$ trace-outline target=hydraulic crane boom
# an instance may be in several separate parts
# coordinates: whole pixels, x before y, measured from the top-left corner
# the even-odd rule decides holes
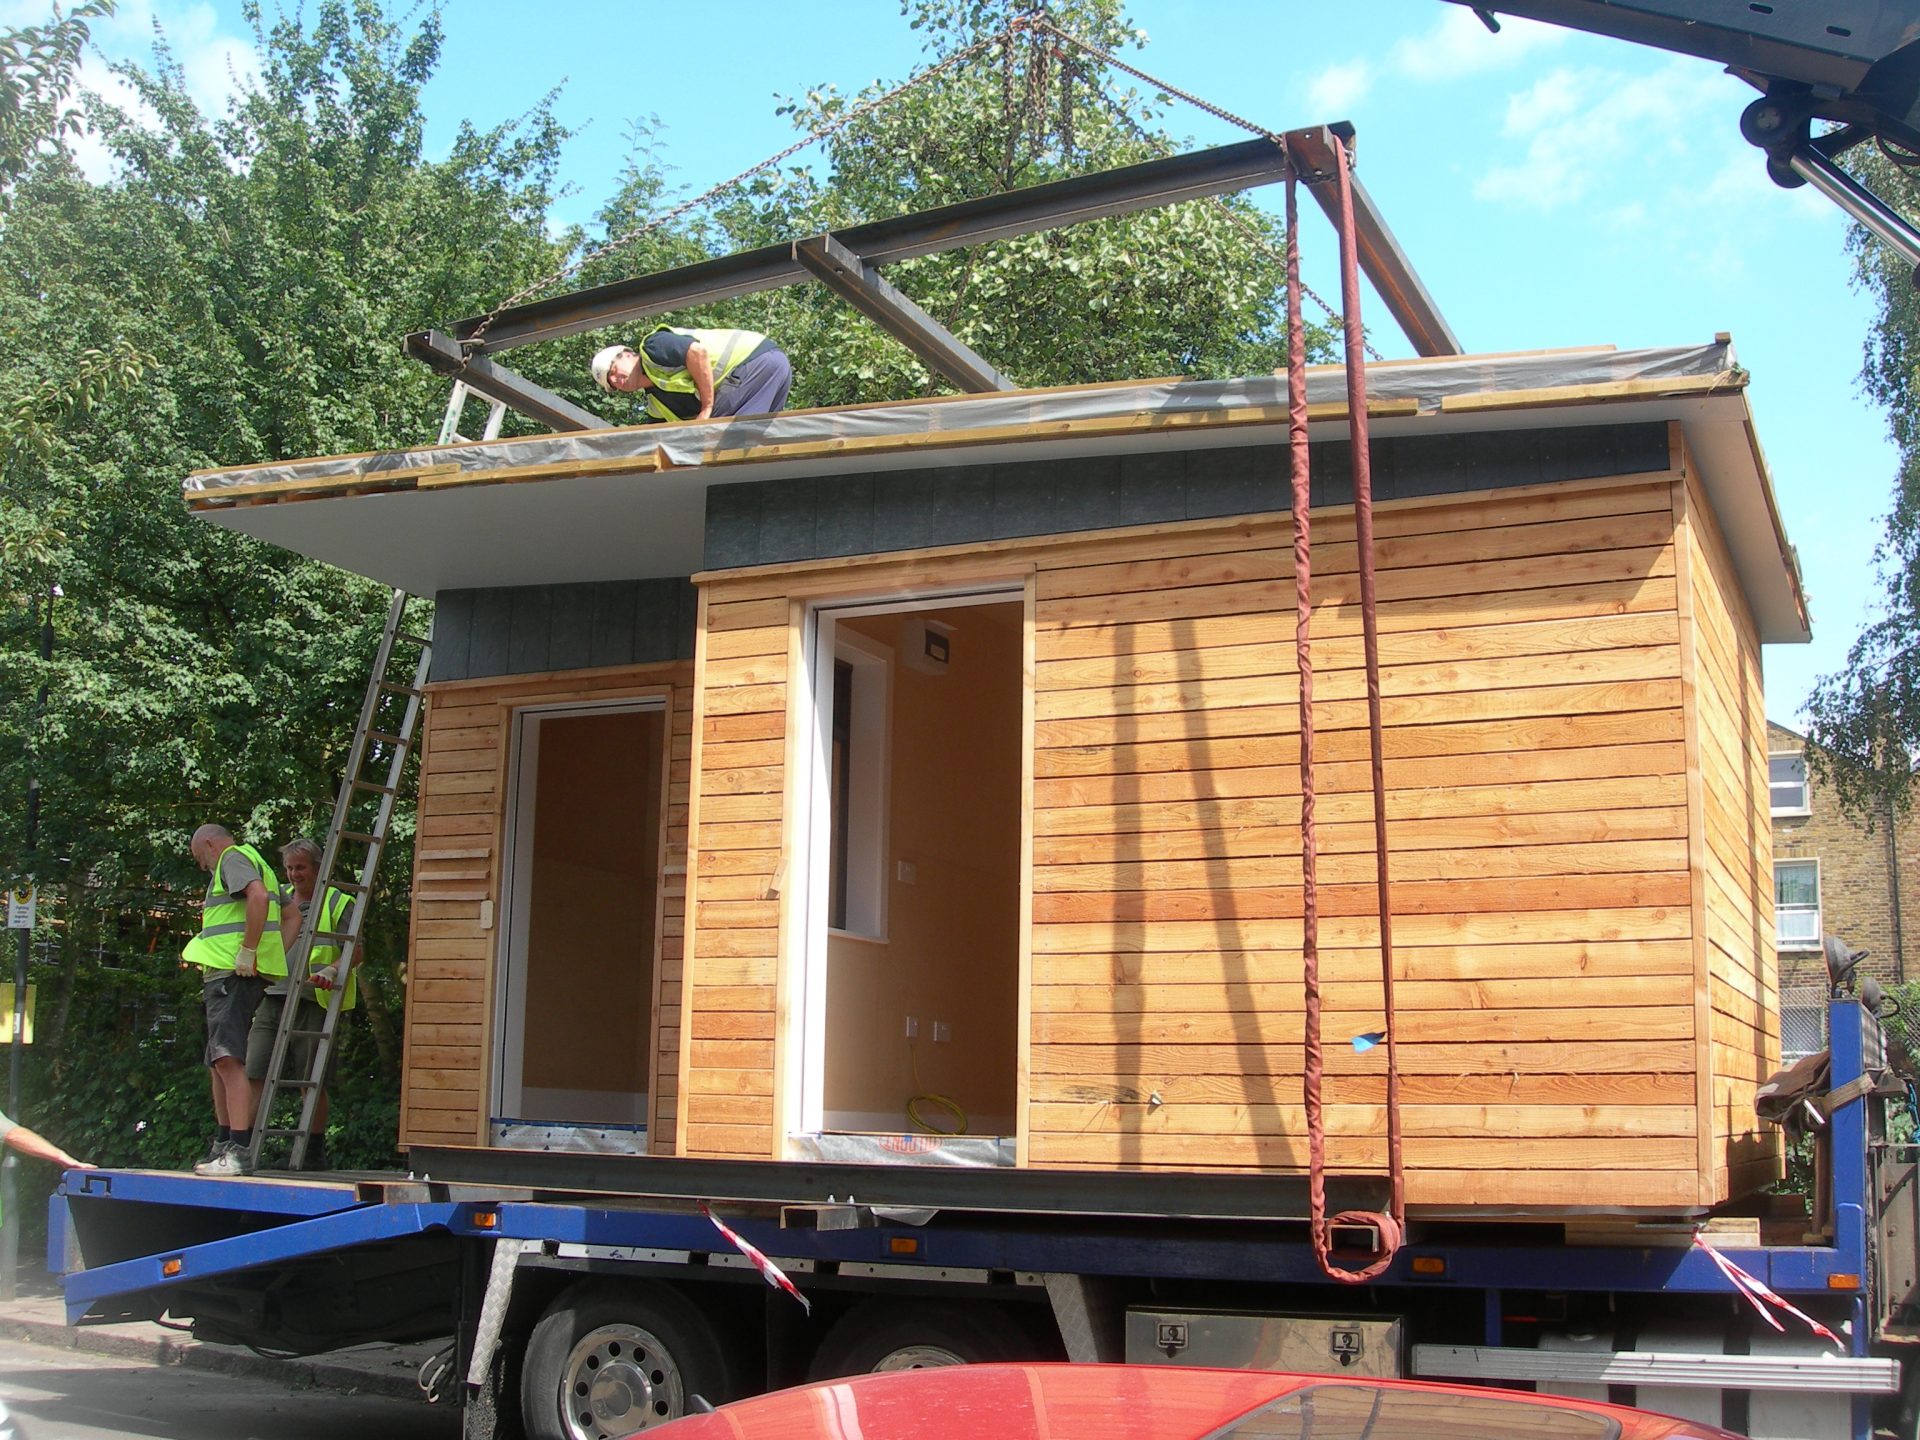
[[[1920,0],[1823,0],[1819,3],[1753,3],[1749,0],[1452,0],[1467,5],[1496,30],[1495,12],[1538,20],[1717,61],[1764,93],[1741,116],[1742,134],[1766,152],[1769,175],[1782,186],[1813,185],[1913,265],[1920,285],[1920,229],[1839,166],[1836,157],[1861,142],[1875,140],[1896,164],[1920,168]],[[1836,127],[1818,136],[1812,133],[1816,120]]]

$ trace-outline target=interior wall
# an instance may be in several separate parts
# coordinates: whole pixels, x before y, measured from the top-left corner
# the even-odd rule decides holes
[[[531,858],[523,1084],[530,1089],[639,1095],[647,1090],[653,975],[664,715],[657,710],[545,716],[540,724],[535,832]],[[584,1114],[531,1118],[588,1119]]]
[[[893,650],[886,941],[836,936],[829,939],[825,1108],[832,1117],[891,1117],[891,1125],[905,1127],[905,1102],[916,1091],[903,1024],[909,1014],[918,1018],[918,1091],[948,1095],[968,1111],[971,1133],[1013,1133],[1017,1066],[1022,607],[1016,602],[842,621],[843,625]],[[952,628],[951,657],[945,674],[927,674],[904,664],[903,630],[914,619],[935,619]],[[935,1021],[951,1026],[951,1041],[933,1043]]]

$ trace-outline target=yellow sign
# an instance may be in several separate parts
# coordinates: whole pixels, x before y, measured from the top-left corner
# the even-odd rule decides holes
[[[14,1002],[15,987],[12,982],[0,983],[0,1046],[10,1045],[13,1040]],[[32,1044],[34,1037],[34,1015],[37,986],[29,984],[26,989],[25,1020],[22,1044]]]

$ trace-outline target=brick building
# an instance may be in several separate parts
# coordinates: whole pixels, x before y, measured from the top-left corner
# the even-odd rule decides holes
[[[1888,983],[1920,976],[1920,815],[1911,813],[1890,824],[1891,814],[1871,827],[1842,813],[1836,799],[1808,774],[1805,737],[1769,721],[1770,782],[1775,864],[1775,906],[1784,1055],[1789,1058],[1820,1047],[1825,981],[1822,941],[1830,933],[1871,954],[1861,968]]]

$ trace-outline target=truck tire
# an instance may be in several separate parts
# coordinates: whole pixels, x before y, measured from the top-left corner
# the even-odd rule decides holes
[[[869,1298],[848,1311],[825,1336],[809,1369],[809,1379],[817,1380],[903,1369],[936,1368],[949,1365],[1016,1361],[1036,1358],[1034,1345],[1024,1343],[1027,1331],[1004,1307],[988,1303],[905,1302]]]
[[[695,1395],[716,1406],[733,1397],[732,1371],[711,1324],[686,1297],[668,1286],[651,1282],[587,1281],[569,1287],[554,1300],[533,1330],[525,1352],[521,1388],[521,1412],[529,1440],[617,1440],[691,1413]]]

